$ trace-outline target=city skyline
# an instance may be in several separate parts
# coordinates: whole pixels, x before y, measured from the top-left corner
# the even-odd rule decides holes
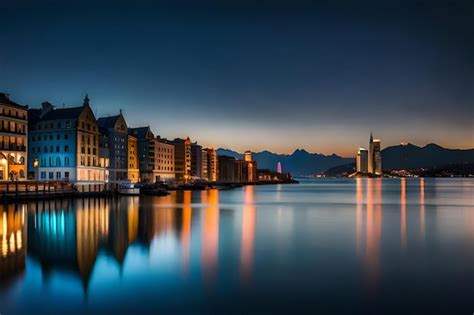
[[[68,107],[81,105],[84,94],[89,93],[92,108],[97,117],[116,115],[121,107],[130,126],[150,126],[163,137],[172,138],[189,136],[203,144],[235,150],[269,151],[288,154],[299,148],[318,153],[354,156],[354,148],[364,143],[370,128],[384,139],[384,147],[407,141],[419,145],[434,143],[450,148],[474,148],[472,126],[474,121],[472,88],[474,68],[471,56],[474,51],[468,2],[445,3],[401,2],[397,4],[359,2],[312,4],[302,1],[291,4],[277,1],[271,5],[242,2],[235,6],[210,2],[182,5],[166,3],[83,2],[66,5],[55,0],[42,3],[1,3],[3,14],[0,24],[0,34],[10,49],[0,51],[0,72],[8,74],[0,77],[0,90],[10,93],[13,100],[37,109],[43,101],[49,101],[59,108],[64,104]]]

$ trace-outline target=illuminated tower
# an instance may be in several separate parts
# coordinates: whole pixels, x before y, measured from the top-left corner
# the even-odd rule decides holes
[[[281,174],[282,173],[282,169],[281,162],[278,162],[277,167],[277,173]]]
[[[382,167],[381,148],[381,144],[379,139],[373,139],[372,132],[370,135],[369,144],[368,165],[368,172],[377,175],[381,175],[382,173]]]

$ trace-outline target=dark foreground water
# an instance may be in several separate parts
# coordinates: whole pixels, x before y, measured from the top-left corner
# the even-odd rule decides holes
[[[114,200],[98,199],[62,200],[6,206],[0,208],[0,314],[18,314],[89,312],[110,313],[216,313],[220,314],[258,312],[273,313],[418,313],[472,314],[474,310],[474,179],[360,179],[303,181],[299,185],[251,186],[229,191],[178,192],[167,197],[123,197]]]

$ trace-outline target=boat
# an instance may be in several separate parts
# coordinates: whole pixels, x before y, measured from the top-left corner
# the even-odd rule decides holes
[[[123,182],[119,184],[118,189],[118,193],[122,195],[139,195],[140,193],[140,188],[135,187],[135,186],[133,183],[129,182]]]

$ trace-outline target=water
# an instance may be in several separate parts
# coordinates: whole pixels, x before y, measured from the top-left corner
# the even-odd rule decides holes
[[[167,197],[121,197],[115,200],[99,199],[62,200],[4,206],[0,210],[0,314],[7,315],[19,313],[124,312],[137,313],[242,313],[246,312],[287,313],[456,313],[473,314],[474,307],[474,179],[389,179],[325,180],[302,181],[299,185],[250,186],[230,191],[177,192]]]

